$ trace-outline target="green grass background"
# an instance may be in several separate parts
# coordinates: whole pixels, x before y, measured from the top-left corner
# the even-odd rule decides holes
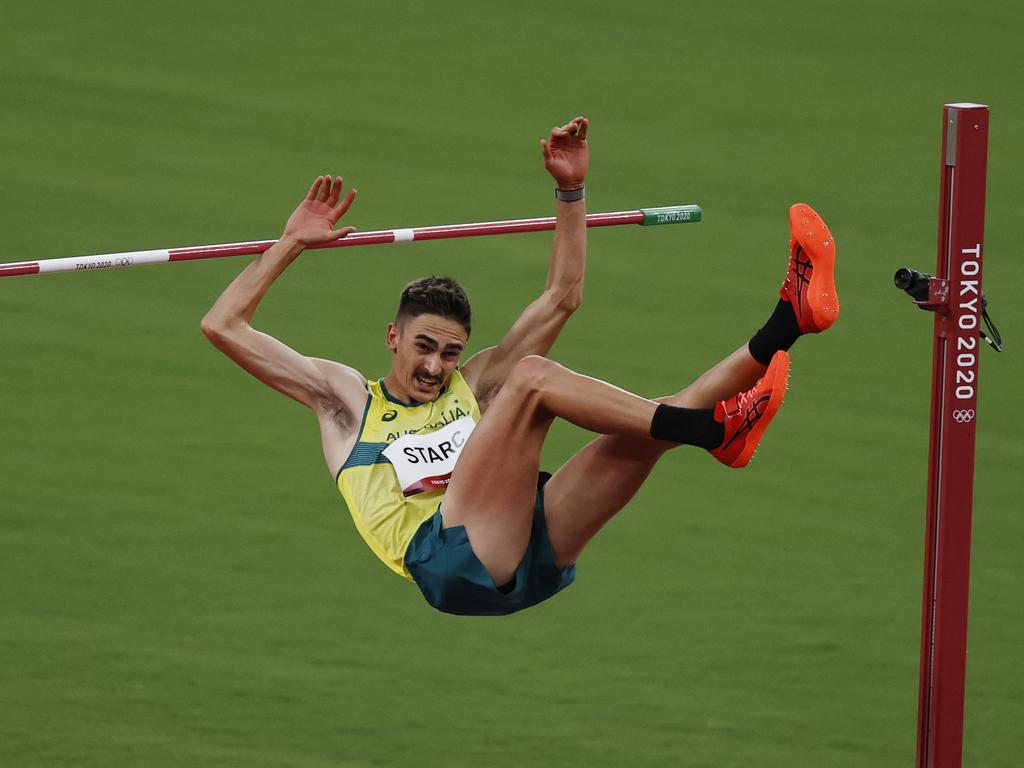
[[[803,199],[822,211],[838,240],[843,318],[830,333],[798,343],[787,404],[750,469],[733,473],[692,449],[668,456],[636,500],[585,553],[576,586],[553,601],[506,619],[458,619],[430,611],[415,588],[390,574],[361,542],[323,466],[314,420],[298,406],[245,376],[202,339],[198,321],[244,259],[0,282],[0,764],[7,766],[907,766],[914,760],[931,323],[890,286],[897,266],[934,266],[941,104],[969,100],[992,104],[985,281],[1008,351],[982,354],[964,764],[1013,766],[1024,749],[1021,468],[1020,255],[1023,13],[1018,2],[603,3],[599,2],[72,3],[5,3],[0,24],[1,261],[273,237],[316,173],[341,173],[362,192],[349,221],[363,229],[549,214],[554,204],[537,143],[552,125],[580,112],[591,117],[591,211],[698,201],[706,210],[700,226],[593,231],[586,301],[552,353],[560,362],[650,396],[675,390],[747,338],[768,314],[786,262],[787,205]],[[306,255],[278,282],[257,315],[258,325],[306,353],[343,360],[372,376],[386,372],[383,329],[405,280],[437,271],[463,279],[476,306],[475,348],[494,343],[543,284],[550,236],[528,235]],[[555,468],[586,436],[562,424],[552,433],[544,463]]]

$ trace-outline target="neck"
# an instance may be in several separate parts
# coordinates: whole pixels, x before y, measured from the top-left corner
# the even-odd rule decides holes
[[[415,402],[410,394],[400,383],[393,369],[383,378],[383,383],[389,393],[395,398],[407,403]]]

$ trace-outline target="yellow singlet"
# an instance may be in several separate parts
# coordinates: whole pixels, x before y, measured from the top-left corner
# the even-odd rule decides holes
[[[419,404],[401,403],[389,393],[381,380],[368,383],[369,396],[357,441],[349,457],[338,473],[337,484],[359,532],[372,550],[388,567],[406,578],[412,578],[404,564],[404,557],[410,541],[421,524],[435,513],[443,496],[447,479],[427,478],[429,490],[403,493],[395,467],[383,452],[393,443],[408,435],[426,435],[449,427],[460,419],[480,420],[480,411],[474,396],[461,373],[455,370],[443,393],[434,402]],[[428,446],[406,448],[414,465],[428,456],[443,458]],[[439,447],[447,452],[448,442],[442,442]]]

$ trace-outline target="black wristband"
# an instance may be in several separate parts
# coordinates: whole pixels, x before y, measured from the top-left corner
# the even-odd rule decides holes
[[[556,187],[555,193],[556,199],[565,202],[574,202],[584,199],[585,195],[585,186],[582,186],[577,189],[564,190]]]

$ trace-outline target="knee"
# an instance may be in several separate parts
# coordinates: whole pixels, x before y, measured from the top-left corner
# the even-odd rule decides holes
[[[523,396],[533,395],[542,392],[553,371],[557,368],[558,364],[542,356],[536,355],[529,355],[519,360],[513,367],[505,384],[505,388]]]

